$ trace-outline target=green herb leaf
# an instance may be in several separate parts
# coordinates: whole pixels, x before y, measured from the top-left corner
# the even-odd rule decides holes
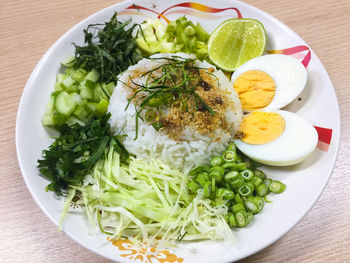
[[[120,154],[121,162],[126,162],[130,155],[117,138],[110,134],[110,128],[108,121],[110,114],[106,114],[99,119],[91,119],[83,126],[76,124],[69,126],[65,124],[57,127],[60,133],[60,137],[51,144],[48,149],[43,151],[43,159],[38,161],[38,167],[41,174],[52,182],[45,188],[49,191],[54,191],[58,196],[65,194],[69,184],[77,185],[81,184],[84,178],[89,171],[103,155],[105,151],[111,144],[116,145],[115,149]]]
[[[124,22],[119,22],[117,18],[117,13],[115,13],[110,20],[104,24],[90,24],[84,31],[85,46],[79,46],[73,43],[75,47],[75,58],[72,63],[74,69],[83,68],[88,71],[95,69],[101,74],[98,82],[104,83],[108,83],[112,81],[116,82],[118,74],[137,62],[142,58],[137,49],[137,45],[135,39],[132,34],[137,24],[133,25],[126,30],[127,26],[131,23],[131,19]]]

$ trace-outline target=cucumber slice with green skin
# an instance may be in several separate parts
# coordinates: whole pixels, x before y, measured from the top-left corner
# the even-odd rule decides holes
[[[66,88],[65,91],[69,92],[67,93],[78,92],[79,90],[79,84],[77,83],[75,83],[71,86]]]
[[[82,126],[86,125],[85,124],[84,122],[73,116],[70,116],[66,121],[66,122],[68,125],[72,125],[77,123]]]
[[[65,116],[62,114],[56,111],[52,116],[53,121],[53,125],[61,125],[65,123],[66,121],[66,116]]]
[[[89,80],[96,83],[99,78],[100,74],[95,70],[93,70],[87,74],[85,78],[87,80]]]
[[[81,86],[80,89],[80,95],[82,99],[86,99],[90,100],[94,99],[94,91],[91,89],[85,86]]]
[[[97,108],[98,104],[97,102],[87,102],[86,106],[93,112],[95,112]]]
[[[73,97],[65,91],[64,90],[62,91],[56,95],[55,102],[55,107],[56,111],[64,115],[65,116],[69,116],[74,110],[77,104],[77,103]]]
[[[68,57],[62,62],[61,63],[62,66],[67,67],[68,67],[72,66],[73,62],[74,62],[75,58],[74,56],[70,56]]]
[[[66,90],[67,89],[69,89],[75,82],[75,80],[70,76],[69,76],[60,83],[61,87]]]
[[[46,107],[46,109],[44,115],[52,115],[54,111],[54,107],[55,99],[56,95],[55,92],[51,94],[50,97],[49,101]]]
[[[109,104],[110,103],[106,100],[102,99],[98,104],[95,113],[94,111],[95,116],[100,117],[104,115],[107,111]]]
[[[87,74],[87,71],[83,69],[78,69],[72,74],[72,78],[76,81],[80,83],[81,82],[82,82]]]
[[[109,99],[106,93],[102,87],[101,85],[97,85],[94,89],[94,97],[93,99],[98,102],[103,99],[104,100],[108,101]]]
[[[77,118],[81,120],[82,121],[87,121],[89,117],[91,112],[90,109],[86,109],[86,107],[80,105],[79,104],[73,112],[72,115]]]
[[[67,77],[73,75],[75,71],[73,68],[66,68],[65,71],[65,75],[66,73]]]
[[[104,89],[107,93],[109,97],[111,96],[114,90],[115,86],[114,82],[111,82],[107,84],[103,84],[103,87]]]
[[[62,88],[61,84],[68,76],[65,74],[61,74],[61,73],[57,75],[56,78],[56,79],[54,87],[55,90],[62,90]]]
[[[46,126],[55,126],[62,125],[66,120],[66,116],[62,115],[61,113],[55,112],[50,115],[44,115],[42,118],[42,124]]]
[[[81,85],[89,88],[92,89],[96,86],[96,83],[90,80],[86,79],[81,83]]]

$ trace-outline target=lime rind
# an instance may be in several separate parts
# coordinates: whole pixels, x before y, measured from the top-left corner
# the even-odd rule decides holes
[[[266,45],[266,32],[263,25],[260,21],[249,18],[242,19],[234,18],[225,21],[218,26],[211,34],[208,43],[208,54],[211,61],[220,68],[226,71],[231,72],[249,60],[256,57],[260,56],[264,53]]]

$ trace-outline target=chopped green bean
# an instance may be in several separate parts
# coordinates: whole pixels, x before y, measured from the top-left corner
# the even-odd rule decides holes
[[[236,153],[237,152],[233,151],[226,150],[222,155],[222,159],[226,162],[234,162],[236,159]]]
[[[266,178],[268,179],[263,180],[263,183],[268,187],[269,187],[272,181],[273,180]]]
[[[204,197],[209,198],[210,198],[211,194],[211,182],[209,181],[205,183],[203,187],[204,193]]]
[[[189,173],[190,176],[193,176],[198,174],[204,170],[203,168],[205,167],[201,165],[199,166],[197,166],[191,169]]]
[[[266,202],[270,202],[265,198],[270,192],[279,193],[283,192],[286,186],[281,182],[267,178],[266,174],[261,170],[255,168],[261,165],[255,161],[250,159],[242,154],[232,142],[221,156],[214,156],[210,161],[210,166],[201,165],[196,167],[189,173],[191,180],[187,185],[192,192],[196,192],[199,188],[203,188],[204,197],[210,199],[212,206],[224,206],[230,209],[228,213],[223,216],[225,220],[230,227],[246,227],[254,218],[254,214],[259,213],[263,208]]]
[[[212,158],[210,162],[211,165],[214,166],[219,166],[223,164],[224,163],[224,159],[223,161],[222,157],[218,156],[216,156]]]
[[[263,181],[260,177],[254,176],[252,180],[252,184],[253,183],[255,190],[261,183],[262,185]]]
[[[229,225],[233,227],[237,226],[237,225],[234,214],[233,213],[229,213]]]
[[[249,181],[253,179],[254,175],[253,171],[249,169],[246,169],[240,172],[240,173],[244,179],[245,181]]]
[[[203,188],[205,184],[205,183],[209,181],[210,180],[210,176],[209,178],[208,173],[204,172],[200,173],[196,178],[196,182],[198,182]]]
[[[199,189],[199,185],[193,181],[189,181],[188,186],[190,190],[194,193],[197,193],[195,192]]]
[[[225,174],[224,179],[227,182],[232,182],[239,178],[240,178],[240,173],[237,171],[229,171],[229,172]]]
[[[225,172],[224,168],[220,166],[214,166],[209,169],[209,174],[213,172],[217,172],[221,174],[223,176]]]
[[[234,200],[238,205],[239,203],[243,204],[243,202],[239,194],[237,193],[236,192],[234,199]]]
[[[286,188],[285,184],[279,181],[272,181],[270,185],[269,186],[269,190],[274,193],[282,193],[285,189]]]
[[[220,199],[221,198],[216,198],[216,199],[212,201],[212,205],[215,206],[213,207],[226,204],[226,200]]]
[[[266,179],[266,175],[262,170],[256,169],[254,171],[255,176],[259,177],[263,180]]]
[[[221,182],[222,178],[223,174],[224,176],[225,171],[222,167],[218,166],[212,166],[214,167],[210,168],[209,172],[209,176],[216,179],[219,182]]]
[[[216,179],[213,177],[211,180],[211,192],[214,196],[216,192]]]
[[[247,210],[253,213],[257,213],[259,209],[258,205],[255,203],[253,198],[249,198],[249,196],[244,202],[244,206],[245,206]]]
[[[235,213],[235,215],[236,223],[238,227],[245,227],[247,224],[247,214],[245,210],[241,210]]]
[[[250,212],[247,212],[247,226],[254,218],[254,214]]]
[[[234,198],[235,195],[234,192],[228,189],[224,188],[219,188],[217,192],[217,197],[220,197],[227,200],[230,199]]]
[[[258,196],[254,196],[254,201],[257,206],[258,206],[258,210],[257,213],[258,213],[262,210],[264,206],[264,202],[263,198]]]
[[[244,203],[238,203],[232,206],[232,212],[235,213],[241,210],[244,210],[245,212],[245,208],[243,204]]]
[[[229,143],[228,147],[227,145],[227,150],[230,151],[236,152],[236,145],[233,143]]]
[[[247,196],[251,194],[253,190],[250,185],[249,185],[246,183],[245,183],[238,189],[238,193],[242,196]]]
[[[233,163],[227,162],[222,165],[223,168],[229,170],[241,171],[245,169],[247,169],[247,167],[245,163]]]
[[[241,177],[240,177],[234,181],[230,183],[231,187],[234,189],[240,188],[244,183],[244,179]]]
[[[269,188],[264,184],[260,184],[256,189],[256,191],[257,195],[262,197],[266,196],[269,192]]]

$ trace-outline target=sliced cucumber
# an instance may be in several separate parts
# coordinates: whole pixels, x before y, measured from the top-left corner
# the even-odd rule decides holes
[[[105,91],[105,93],[106,91],[109,97],[112,95],[112,94],[114,90],[115,86],[114,82],[111,82],[107,84],[103,84],[102,86]]]
[[[94,89],[94,100],[98,102],[99,101],[103,99],[107,101],[109,100],[108,95],[107,95],[105,90],[103,89],[101,85],[97,85]]]
[[[75,58],[74,56],[71,56],[67,57],[62,63],[61,61],[61,65],[63,65],[65,67],[71,67],[73,62],[74,62]]]
[[[73,97],[65,91],[64,90],[57,94],[57,95],[55,99],[55,107],[56,111],[64,115],[65,116],[69,116],[74,110],[77,104],[77,103]]]
[[[99,117],[104,115],[107,111],[109,104],[109,102],[107,100],[101,99],[97,106],[95,113],[94,111],[95,115],[95,116]]]
[[[75,70],[72,68],[66,68],[65,73],[67,76],[72,76],[70,75],[74,74]]]
[[[46,109],[44,115],[52,115],[54,111],[54,107],[55,99],[56,94],[54,93],[53,92],[50,96],[50,98],[48,103],[46,107]]]
[[[86,109],[84,106],[78,105],[73,112],[73,114],[72,115],[77,118],[81,120],[82,121],[87,121],[88,118],[91,112],[90,109]]]
[[[89,80],[96,83],[99,78],[100,75],[99,74],[96,70],[93,70],[87,74],[85,78],[87,80]]]
[[[75,101],[76,101],[78,105],[82,105],[84,102],[80,95],[79,94],[74,92],[75,93],[72,93],[70,94]]]
[[[67,118],[62,114],[56,111],[52,116],[53,121],[53,125],[61,125],[65,123]]]
[[[80,95],[82,99],[86,99],[90,100],[94,99],[94,91],[91,89],[85,86],[81,86],[80,89]]]
[[[61,125],[66,122],[66,118],[63,114],[56,112],[55,112],[50,115],[44,115],[42,118],[42,124],[46,126]]]
[[[69,87],[68,87],[64,90],[68,92],[68,93],[77,92],[79,91],[79,84],[77,83],[75,83]]]
[[[70,76],[66,78],[60,83],[60,84],[63,89],[69,89],[75,82],[75,80]]]
[[[69,117],[66,121],[66,122],[68,125],[72,125],[77,123],[82,126],[86,125],[85,124],[84,122],[73,116]]]
[[[78,83],[82,82],[87,74],[87,71],[83,69],[77,69],[72,75],[72,79],[73,79],[78,82],[80,82]]]
[[[57,90],[62,90],[62,88],[61,84],[64,80],[65,79],[68,77],[66,74],[58,74],[56,77],[56,79],[54,89]]]
[[[87,102],[86,106],[93,112],[95,112],[97,108],[98,104],[97,102]]]
[[[43,125],[45,126],[49,126],[54,125],[53,116],[54,115],[44,115],[41,120]]]

